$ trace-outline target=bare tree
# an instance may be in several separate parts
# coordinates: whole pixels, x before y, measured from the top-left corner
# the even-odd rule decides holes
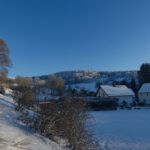
[[[23,76],[18,76],[15,78],[15,81],[18,85],[20,87],[31,87],[32,85],[32,78],[22,77]]]
[[[7,45],[5,41],[1,39],[0,40],[0,76],[7,76],[8,72],[8,67],[10,67],[11,63],[11,61],[9,55],[9,50]]]
[[[64,89],[64,80],[61,78],[54,75],[50,75],[48,78],[47,83],[47,87],[51,89],[53,95],[55,92],[56,91],[58,91],[59,94],[62,94]]]

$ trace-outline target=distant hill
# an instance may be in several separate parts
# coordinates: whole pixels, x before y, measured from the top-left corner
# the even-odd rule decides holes
[[[79,70],[77,71],[66,71],[54,73],[54,75],[55,75],[64,79],[66,85],[69,86],[69,85],[75,88],[75,87],[79,89],[80,88],[84,88],[91,91],[95,91],[96,83],[99,82],[102,84],[112,84],[113,81],[120,81],[124,80],[128,82],[129,82],[133,79],[135,79],[137,82],[137,71],[111,71],[113,72],[105,71],[91,71]],[[48,77],[48,75],[42,75],[44,76],[39,76],[40,79],[47,79]]]

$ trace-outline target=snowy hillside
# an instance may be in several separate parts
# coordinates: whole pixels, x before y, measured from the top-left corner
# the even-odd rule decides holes
[[[55,74],[56,76],[60,76],[61,77],[65,80],[67,84],[72,83],[70,84],[74,83],[89,82],[94,82],[92,81],[98,82],[98,81],[102,83],[108,84],[112,82],[113,81],[120,81],[124,80],[129,81],[134,78],[135,80],[137,77],[137,71],[121,71],[107,72],[91,71],[86,71],[83,70],[79,71],[74,71],[60,72]]]
[[[30,128],[25,125],[20,121],[19,120],[19,115],[18,113],[14,111],[14,104],[12,99],[2,95],[0,95],[0,150],[42,150],[65,150],[53,142],[48,139],[41,136],[37,134],[31,132]]]
[[[96,83],[98,82],[102,84],[112,84],[112,82],[117,81],[121,81],[125,80],[125,81],[129,82],[133,79],[135,79],[137,82],[137,71],[117,71],[111,72],[89,71],[79,70],[77,71],[67,71],[55,73],[54,75],[58,76],[64,79],[66,85],[79,90],[82,89],[84,89],[88,91],[96,91]],[[48,77],[48,75],[43,75],[45,76],[40,76],[40,79],[47,79]]]
[[[70,84],[77,83],[85,82],[98,81],[106,83],[106,82],[109,83],[116,80],[116,81],[120,81],[124,80],[128,81],[132,79],[132,78],[136,79],[137,77],[137,71],[115,71],[111,72],[107,71],[103,72],[105,71],[88,71],[82,70],[79,70],[75,71],[66,71],[62,72],[54,73],[54,75],[61,77],[64,79],[66,84]],[[48,75],[42,75],[44,76],[39,76],[40,79],[47,79],[48,77]]]

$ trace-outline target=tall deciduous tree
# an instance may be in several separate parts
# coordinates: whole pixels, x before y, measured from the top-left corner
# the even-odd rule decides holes
[[[8,72],[8,68],[10,67],[11,63],[11,61],[9,55],[9,50],[7,45],[5,41],[1,39],[0,40],[0,76],[7,76]]]

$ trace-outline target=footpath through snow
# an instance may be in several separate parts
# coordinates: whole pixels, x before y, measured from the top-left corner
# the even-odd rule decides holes
[[[8,97],[4,96],[0,94],[0,150],[64,150],[64,149],[60,147],[60,146],[46,138],[43,137],[38,134],[30,132],[30,129],[20,121],[18,119],[19,115],[20,114],[13,110],[15,106],[12,99]]]

